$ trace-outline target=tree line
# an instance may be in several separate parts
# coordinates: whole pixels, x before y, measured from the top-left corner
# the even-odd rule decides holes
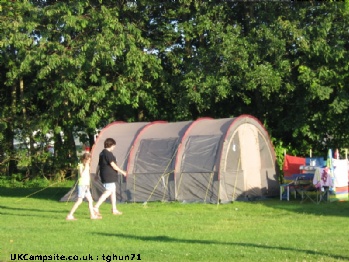
[[[19,168],[24,166],[27,177],[65,174],[76,161],[76,147],[74,138],[80,136],[83,142],[92,146],[97,130],[116,120],[131,122],[160,120],[173,121],[193,120],[205,116],[216,118],[233,117],[243,114],[251,114],[260,120],[269,131],[280,163],[284,152],[306,156],[311,148],[314,155],[324,156],[329,148],[348,148],[349,124],[348,108],[349,104],[349,9],[346,1],[233,1],[173,0],[169,1],[153,0],[82,0],[78,1],[60,0],[28,0],[23,1],[0,1],[0,173],[9,175],[16,174]],[[54,156],[46,148],[51,141],[54,147]]]

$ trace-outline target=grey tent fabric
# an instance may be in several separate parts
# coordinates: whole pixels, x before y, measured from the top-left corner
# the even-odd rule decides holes
[[[143,129],[133,146],[130,156],[129,163],[127,170],[127,192],[131,201],[135,202],[152,201],[170,201],[175,200],[174,173],[174,166],[178,147],[185,132],[192,122],[189,121],[175,123],[159,122],[154,122]]]
[[[238,200],[245,200],[279,195],[279,187],[274,148],[271,143],[268,133],[259,120],[250,115],[242,115],[235,118],[216,119],[208,118],[201,118],[194,121],[185,121],[172,123],[160,121],[136,123],[114,122],[104,128],[100,133],[92,149],[91,171],[93,177],[98,163],[98,155],[103,149],[104,140],[109,137],[114,138],[117,144],[115,151],[119,166],[127,171],[127,178],[120,177],[117,186],[117,201],[126,202],[168,201],[222,203]],[[92,184],[93,196],[95,200],[103,191],[102,185],[97,181]]]

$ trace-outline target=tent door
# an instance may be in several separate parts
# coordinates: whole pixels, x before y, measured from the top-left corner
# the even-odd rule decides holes
[[[246,197],[253,197],[261,195],[261,176],[260,172],[261,168],[261,163],[259,146],[258,137],[258,130],[252,125],[247,123],[239,126],[239,137],[241,148],[241,163],[244,174],[245,194]]]

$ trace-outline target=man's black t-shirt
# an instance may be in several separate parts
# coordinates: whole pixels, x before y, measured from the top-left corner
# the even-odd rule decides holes
[[[106,149],[105,149],[100,153],[99,157],[99,161],[100,175],[102,183],[110,183],[117,182],[117,176],[118,172],[111,167],[110,163],[113,162],[116,164],[117,164],[116,158],[111,152]]]

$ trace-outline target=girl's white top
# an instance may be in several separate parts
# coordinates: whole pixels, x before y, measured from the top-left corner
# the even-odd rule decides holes
[[[85,165],[81,163],[80,163],[78,167],[79,173],[79,185],[86,185],[86,186],[90,185],[90,169],[89,164]]]

